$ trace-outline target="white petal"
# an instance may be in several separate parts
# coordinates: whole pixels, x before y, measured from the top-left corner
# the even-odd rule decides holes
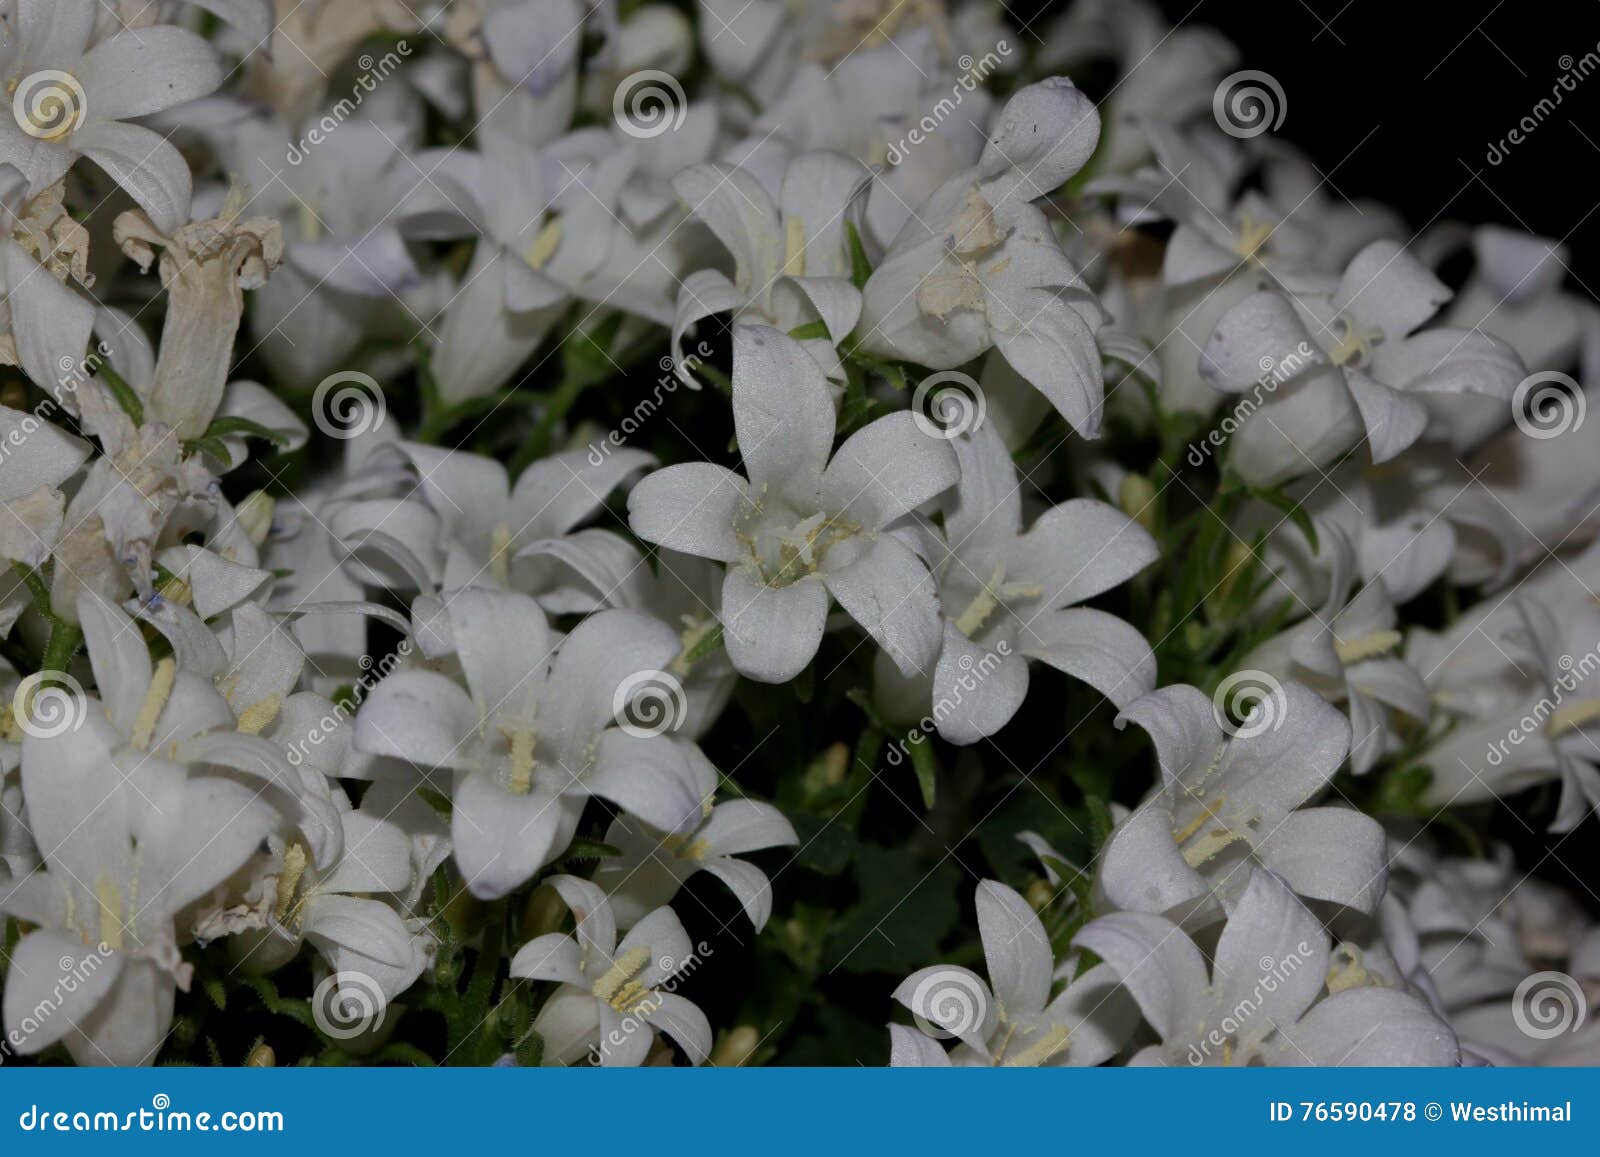
[[[799,674],[817,653],[825,626],[829,602],[828,590],[820,579],[808,576],[781,588],[769,587],[745,568],[730,569],[723,584],[721,617],[725,628],[724,645],[735,668],[746,677],[768,683],[784,683]]]

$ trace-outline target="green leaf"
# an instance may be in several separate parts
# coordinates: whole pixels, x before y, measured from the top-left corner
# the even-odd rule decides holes
[[[904,745],[908,752],[911,764],[915,772],[925,808],[930,810],[935,806],[938,763],[929,737],[924,736],[917,742],[908,741]]]
[[[205,434],[198,438],[185,441],[182,446],[186,454],[202,453],[208,455],[227,468],[233,465],[232,456],[225,443],[220,439]]]
[[[851,267],[851,282],[858,289],[863,289],[873,270],[858,231],[854,223],[848,221],[844,224]]]
[[[116,372],[108,362],[99,361],[95,376],[101,380],[118,404],[136,426],[144,424],[144,412],[143,403],[137,392]]]
[[[240,416],[225,416],[214,419],[202,437],[209,438],[220,438],[232,435],[242,435],[259,439],[281,446],[287,445],[289,440],[286,434],[275,431],[252,419]]]
[[[1320,549],[1315,525],[1309,513],[1296,501],[1278,487],[1251,487],[1248,492],[1251,496],[1267,503],[1284,512],[1305,537],[1313,553],[1319,553]]]
[[[724,631],[720,622],[709,630],[680,657],[679,662],[686,667],[690,667],[712,654],[723,645]]]
[[[799,341],[822,339],[826,340],[831,338],[825,322],[819,319],[796,327],[790,330],[788,336],[793,339]]]

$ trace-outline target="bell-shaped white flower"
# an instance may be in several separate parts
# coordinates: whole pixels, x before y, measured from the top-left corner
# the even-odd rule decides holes
[[[171,1026],[175,986],[187,990],[193,970],[180,956],[175,917],[181,909],[205,895],[248,859],[278,818],[252,787],[166,757],[130,747],[115,720],[119,707],[85,698],[76,727],[25,736],[22,755],[22,785],[30,826],[45,868],[0,885],[0,910],[35,927],[13,951],[6,979],[4,1018],[13,1047],[30,1054],[61,1040],[81,1064],[150,1064]],[[40,1006],[55,1008],[49,1016],[38,1015]]]
[[[1386,870],[1384,835],[1377,822],[1357,810],[1334,806],[1302,807],[1326,787],[1350,750],[1350,726],[1341,713],[1308,688],[1293,682],[1267,690],[1244,723],[1225,732],[1212,699],[1185,684],[1162,688],[1126,707],[1117,722],[1133,721],[1149,733],[1156,747],[1161,780],[1142,803],[1112,831],[1102,855],[1096,886],[1114,907],[1165,915],[1192,926],[1236,905],[1256,864],[1275,872],[1300,894],[1371,912],[1383,893]]]
[[[544,1064],[573,1064],[594,1051],[604,1067],[631,1067],[643,1063],[659,1031],[681,1046],[693,1065],[703,1064],[710,1052],[713,1034],[701,1009],[672,990],[676,975],[695,964],[696,948],[671,908],[659,907],[636,922],[618,943],[616,921],[604,892],[592,882],[569,876],[556,876],[548,881],[578,918],[574,935],[546,934],[526,943],[511,960],[510,974],[516,978],[556,982],[561,985],[541,1009],[532,1026],[544,1042]]]
[[[774,805],[743,798],[714,802],[719,773],[697,749],[687,749],[692,784],[704,800],[699,825],[684,831],[664,833],[628,816],[616,817],[603,839],[623,854],[601,860],[593,881],[606,890],[619,926],[627,929],[652,910],[670,902],[687,879],[702,870],[718,878],[733,892],[757,932],[764,927],[772,911],[772,890],[765,873],[737,856],[769,848],[799,843],[792,825]]]
[[[852,283],[846,232],[849,204],[870,174],[860,163],[838,153],[813,151],[789,160],[777,198],[773,198],[750,171],[730,164],[708,163],[687,168],[673,179],[673,186],[694,215],[714,233],[734,260],[732,277],[718,269],[698,269],[683,278],[673,330],[673,348],[681,376],[692,382],[682,349],[682,337],[691,326],[715,313],[732,312],[736,319],[773,327],[784,332],[821,320],[828,336],[802,342],[831,378],[842,379],[843,373],[835,347],[854,329],[861,314],[861,294]]]
[[[1270,873],[1256,869],[1224,927],[1210,965],[1190,937],[1164,917],[1142,912],[1120,912],[1097,918],[1078,933],[1073,942],[1097,954],[1123,982],[1162,1041],[1137,1053],[1131,1063],[1156,1065],[1383,1066],[1448,1066],[1460,1063],[1455,1034],[1416,996],[1368,984],[1351,984],[1332,965],[1329,938],[1321,923],[1286,885]]]
[[[1094,335],[1104,315],[1064,252],[1043,212],[1031,203],[1059,186],[1088,160],[1098,139],[1099,121],[1092,104],[1066,80],[1057,78],[1026,87],[1008,102],[976,166],[946,181],[907,221],[865,287],[860,345],[867,351],[939,369],[958,367],[995,347],[1083,436],[1098,434],[1103,400],[1103,374]]]
[[[1482,333],[1434,327],[1416,332],[1449,296],[1449,290],[1395,241],[1376,241],[1356,255],[1330,293],[1260,291],[1248,297],[1221,315],[1199,361],[1202,374],[1214,388],[1232,393],[1267,392],[1267,399],[1244,418],[1229,442],[1228,464],[1252,483],[1269,484],[1320,470],[1365,437],[1374,463],[1389,462],[1428,431],[1432,410],[1446,411],[1450,396],[1468,392],[1506,401],[1525,372],[1512,348]],[[1264,366],[1293,371],[1267,391],[1261,386]]]
[[[968,969],[952,965],[934,965],[915,972],[897,987],[893,997],[916,1015],[927,1031],[891,1024],[891,1065],[899,1067],[990,1066],[1029,1067],[1052,1066],[1090,1067],[1103,1063],[1127,1042],[1137,1024],[1137,1010],[1120,989],[1116,972],[1102,964],[1073,977],[1052,1000],[1050,993],[1058,974],[1050,943],[1039,917],[1016,890],[986,879],[976,889],[977,917],[990,984]],[[949,1053],[928,1031],[959,1042]]]
[[[168,25],[126,29],[90,46],[100,8],[93,0],[16,0],[6,42],[0,43],[0,67],[15,115],[0,116],[0,162],[14,165],[26,175],[34,194],[61,179],[79,156],[86,156],[123,188],[165,233],[176,229],[188,216],[192,184],[188,165],[176,148],[159,133],[131,122],[212,92],[224,79],[219,58],[209,43],[190,32]]]
[[[629,501],[631,528],[647,542],[726,563],[721,612],[727,652],[740,673],[767,682],[783,682],[797,675],[815,655],[824,630],[831,596],[885,649],[905,674],[929,668],[937,652],[941,633],[932,577],[913,550],[883,529],[957,481],[956,455],[945,441],[923,431],[909,411],[882,417],[853,434],[829,459],[835,427],[834,406],[822,370],[797,341],[764,327],[743,326],[735,331],[733,407],[737,439],[749,480],[715,464],[679,464],[658,471],[636,484]]]
[[[1112,506],[1079,498],[1048,509],[1024,532],[1021,483],[996,426],[986,421],[975,430],[952,440],[962,472],[941,529],[929,525],[917,540],[933,570],[944,618],[941,650],[931,677],[901,688],[898,673],[880,661],[875,674],[879,694],[913,707],[916,716],[929,711],[942,737],[956,743],[972,743],[1002,728],[1024,701],[1029,684],[1028,661],[1035,658],[1087,682],[1122,708],[1155,688],[1155,659],[1138,630],[1107,612],[1075,605],[1125,581],[1157,559],[1156,545],[1145,530]]]
[[[538,604],[524,594],[468,587],[451,595],[443,611],[467,687],[432,670],[403,670],[383,680],[363,701],[356,718],[355,745],[359,751],[409,763],[426,777],[432,768],[454,772],[452,835],[456,860],[471,891],[482,898],[497,898],[515,889],[568,846],[586,798],[599,795],[664,832],[679,832],[699,820],[701,804],[682,742],[664,734],[645,737],[620,729],[617,716],[626,681],[640,672],[663,672],[679,650],[674,632],[650,617],[628,610],[601,611],[585,619],[557,646]]]
[[[1398,628],[1398,615],[1382,583],[1366,585],[1334,615],[1316,614],[1259,645],[1239,661],[1242,668],[1265,671],[1285,679],[1295,679],[1315,689],[1330,701],[1344,706],[1352,726],[1351,770],[1360,775],[1370,770],[1380,757],[1396,748],[1399,738],[1394,715],[1405,715],[1416,725],[1426,724],[1430,712],[1428,690],[1420,674],[1402,657],[1404,637]]]

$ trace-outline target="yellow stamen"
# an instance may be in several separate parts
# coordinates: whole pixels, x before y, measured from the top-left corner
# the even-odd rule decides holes
[[[1547,721],[1545,729],[1547,736],[1554,738],[1568,731],[1575,730],[1600,718],[1600,699],[1585,699],[1559,709]]]
[[[512,543],[512,534],[509,526],[503,523],[497,525],[492,532],[489,563],[491,573],[500,586],[509,586],[509,554]]]
[[[539,232],[524,253],[524,257],[528,264],[536,269],[542,268],[552,257],[562,238],[563,229],[561,221],[557,219],[549,222]]]
[[[619,1012],[629,1011],[640,1002],[640,997],[649,995],[650,990],[639,984],[633,979],[649,961],[650,951],[647,946],[637,945],[615,959],[610,968],[597,979],[592,986],[593,995],[609,1004]]]
[[[507,789],[514,794],[524,795],[531,791],[537,762],[535,755],[536,745],[536,731],[530,726],[500,729],[510,747]]]
[[[1335,650],[1341,663],[1348,665],[1391,652],[1401,644],[1403,637],[1400,632],[1393,630],[1380,630],[1353,640],[1335,640]]]
[[[1240,257],[1249,260],[1256,258],[1258,252],[1276,228],[1271,222],[1256,222],[1250,213],[1241,214],[1239,233],[1236,245],[1236,251]]]
[[[1355,359],[1358,365],[1370,355],[1373,344],[1383,336],[1383,330],[1373,327],[1364,327],[1353,320],[1346,318],[1339,342],[1329,354],[1330,359],[1335,365],[1342,366]]]
[[[281,922],[287,920],[299,885],[308,866],[308,855],[304,846],[297,842],[288,846],[283,853],[283,866],[277,881],[277,903],[273,914]]]
[[[99,941],[114,950],[120,949],[123,945],[124,926],[121,917],[121,894],[118,885],[112,880],[102,877],[96,883],[96,897],[99,909]]]
[[[1005,578],[1003,568],[997,568],[992,574],[990,579],[973,599],[954,624],[961,633],[969,638],[981,628],[1000,603],[996,592]]]
[[[148,750],[158,721],[172,693],[176,674],[176,664],[174,658],[166,657],[157,664],[139,712],[135,720],[130,739],[133,745],[142,750]]]
[[[797,215],[790,215],[785,222],[785,257],[782,273],[788,276],[799,277],[805,276],[806,262],[805,248],[806,244],[804,221]]]
[[[249,706],[238,716],[237,729],[242,734],[259,735],[277,718],[281,710],[282,696],[273,695]]]
[[[1046,1064],[1058,1053],[1067,1047],[1070,1035],[1070,1028],[1062,1023],[1053,1026],[1025,1049],[1014,1057],[1003,1062],[1008,1067],[1037,1067]]]

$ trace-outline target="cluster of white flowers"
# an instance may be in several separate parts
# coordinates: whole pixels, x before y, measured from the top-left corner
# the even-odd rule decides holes
[[[1585,387],[1600,381],[1600,309],[1563,288],[1563,246],[1503,228],[1436,225],[1418,236],[1382,205],[1348,202],[1268,128],[1286,98],[1209,29],[1167,28],[1141,0],[1078,0],[1024,41],[985,0],[697,0],[0,0],[0,555],[0,903],[6,1051],[28,1056],[62,1045],[79,1064],[152,1064],[232,994],[303,1008],[316,1044],[364,1055],[619,1065],[764,1061],[806,995],[748,1001],[716,1029],[686,988],[707,957],[775,944],[794,986],[824,982],[845,927],[870,938],[899,904],[857,871],[864,923],[842,919],[852,888],[807,856],[840,828],[865,842],[869,799],[916,808],[873,762],[911,756],[927,812],[900,855],[979,846],[1001,801],[983,783],[1035,783],[1026,816],[976,882],[976,927],[932,932],[930,950],[980,938],[988,974],[931,963],[892,991],[915,1021],[889,1026],[892,1064],[1436,1064],[1600,1061],[1600,1035],[1551,1032],[1529,980],[1552,976],[1576,1021],[1600,977],[1600,924],[1505,847],[1456,838],[1496,799],[1560,843],[1600,806],[1600,421],[1585,424]],[[407,1003],[449,1022],[444,1053],[395,1030]],[[686,904],[714,893],[738,906],[707,941]],[[1072,82],[1086,69],[1116,78],[1098,103]]]

